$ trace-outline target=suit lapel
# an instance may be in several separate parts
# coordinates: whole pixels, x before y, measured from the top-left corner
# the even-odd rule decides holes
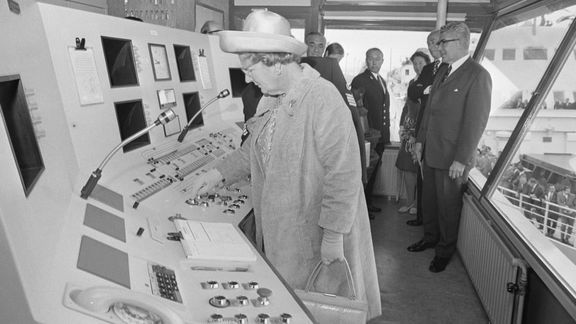
[[[446,78],[442,84],[443,85],[447,84],[448,83],[455,78],[460,74],[465,72],[465,71],[471,67],[472,58],[471,60],[470,56],[462,65]],[[448,67],[444,68],[447,69],[447,68]]]
[[[376,88],[380,96],[383,96],[384,94],[383,86],[379,79],[375,77],[374,77],[373,73],[366,69],[365,72],[366,73],[368,78],[372,84],[372,86]]]

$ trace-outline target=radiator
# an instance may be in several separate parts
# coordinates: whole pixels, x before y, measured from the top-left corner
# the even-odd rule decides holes
[[[519,272],[518,266],[524,263],[520,260],[516,259],[512,252],[505,245],[485,218],[472,202],[469,197],[465,197],[461,217],[458,244],[458,249],[464,265],[488,316],[492,324],[508,324],[521,320],[522,305],[524,301],[523,294],[515,294],[507,291],[508,286],[515,289],[518,277],[522,272],[521,268]],[[515,310],[519,310],[520,314],[514,314]],[[524,287],[522,282],[520,287]]]
[[[398,146],[387,146],[383,153],[382,160],[373,189],[373,194],[387,197],[397,199],[405,197],[404,191],[401,187],[402,183],[399,171],[398,170],[395,165],[398,152]]]

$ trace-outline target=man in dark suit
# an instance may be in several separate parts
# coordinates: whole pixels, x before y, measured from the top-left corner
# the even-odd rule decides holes
[[[445,268],[456,249],[460,217],[469,170],[473,167],[477,146],[486,126],[490,111],[492,83],[489,73],[479,64],[469,57],[470,32],[465,23],[455,22],[442,26],[439,44],[443,62],[449,65],[440,68],[433,84],[414,147],[415,154],[423,163],[423,178],[424,238],[408,248],[414,253],[436,246],[435,256],[429,267],[430,272],[442,272]]]
[[[390,143],[390,113],[389,115],[390,99],[385,80],[378,74],[383,63],[383,54],[381,50],[377,48],[371,48],[366,53],[366,63],[367,69],[354,78],[351,85],[352,90],[359,90],[364,93],[362,99],[364,106],[368,111],[367,116],[369,127],[379,130],[381,134],[379,141],[375,148],[375,150],[379,156],[378,162],[375,169],[369,177],[365,190],[366,200],[367,200],[369,212],[373,213],[381,211],[381,209],[372,205],[372,193],[377,174],[378,167],[380,163],[385,146]]]
[[[427,36],[427,46],[434,61],[424,67],[413,87],[409,87],[407,94],[410,99],[420,103],[420,109],[418,113],[415,128],[417,136],[428,97],[435,76],[441,65],[441,58],[440,49],[437,44],[440,38],[440,30],[434,30]],[[417,213],[416,219],[408,220],[407,224],[411,226],[418,226],[422,225],[423,221],[422,192],[423,183],[422,180],[422,171],[418,165],[417,175],[416,196]]]

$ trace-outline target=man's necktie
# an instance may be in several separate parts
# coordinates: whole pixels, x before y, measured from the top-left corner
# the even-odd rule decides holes
[[[439,60],[435,60],[434,62],[433,71],[434,76],[437,72],[440,65],[440,61]]]
[[[385,95],[387,92],[386,88],[384,82],[384,81],[380,75],[378,75],[378,79],[384,93]]]
[[[451,71],[452,67],[453,66],[449,65],[446,72],[443,77],[442,80],[443,83],[449,75]]]

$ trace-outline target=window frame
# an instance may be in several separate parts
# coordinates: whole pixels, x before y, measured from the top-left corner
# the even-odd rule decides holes
[[[510,242],[513,248],[524,258],[550,290],[560,303],[572,317],[576,319],[576,279],[572,272],[574,264],[557,266],[558,258],[568,260],[565,255],[558,253],[559,249],[545,237],[530,241],[528,237],[539,236],[538,230],[528,221],[523,217],[516,217],[517,221],[508,214],[514,214],[519,212],[511,209],[502,212],[492,199],[505,169],[509,165],[534,121],[540,111],[558,76],[562,71],[567,61],[576,49],[576,19],[574,19],[565,34],[549,62],[547,67],[505,146],[488,178],[484,178],[479,172],[471,172],[470,177],[469,193],[477,200],[479,206],[487,217],[493,221],[496,229]],[[473,57],[478,62],[482,59],[484,50],[491,34],[494,29],[508,25],[519,16],[536,7],[529,6],[519,10],[501,15],[495,15],[485,28],[482,33]],[[546,255],[543,251],[551,252],[555,255]]]

